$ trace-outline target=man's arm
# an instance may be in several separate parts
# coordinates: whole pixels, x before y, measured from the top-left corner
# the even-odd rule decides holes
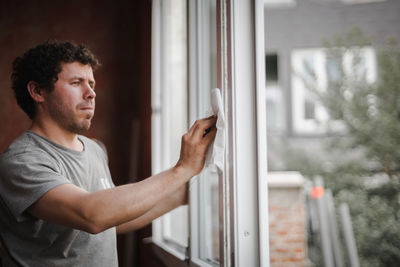
[[[170,195],[166,198],[160,201],[150,210],[143,215],[129,222],[117,226],[116,229],[118,234],[121,234],[136,230],[145,226],[150,223],[155,219],[168,212],[182,205],[187,204],[188,200],[187,198],[188,182],[186,184],[180,187],[177,191]]]
[[[124,185],[109,189],[90,193],[72,184],[66,184],[54,188],[45,194],[27,210],[34,216],[44,220],[93,233],[98,233],[115,226],[120,226],[121,231],[126,228],[126,223],[141,225],[166,210],[171,209],[173,203],[173,195],[195,175],[201,171],[204,165],[206,149],[215,137],[216,132],[215,125],[216,117],[198,120],[182,138],[181,154],[177,164],[173,168],[136,183]],[[205,135],[205,131],[211,127],[211,131]],[[160,201],[169,199],[165,204]]]

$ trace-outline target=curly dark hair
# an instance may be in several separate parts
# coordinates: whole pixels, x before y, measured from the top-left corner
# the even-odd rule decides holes
[[[67,63],[78,62],[85,65],[90,65],[94,71],[101,65],[99,61],[91,51],[85,46],[81,44],[75,44],[71,42],[62,42],[54,40],[49,40],[30,49],[25,52],[22,57],[18,57],[13,61],[12,68],[13,66],[11,77],[12,87],[18,104],[31,120],[33,119],[36,113],[34,100],[31,97],[27,89],[28,82],[33,81],[40,87],[50,92],[54,89],[54,85],[58,79],[58,75],[61,71],[61,63]]]

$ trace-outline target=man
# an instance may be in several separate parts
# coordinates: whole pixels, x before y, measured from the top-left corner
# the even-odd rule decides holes
[[[52,42],[43,43],[27,51],[23,56],[16,59],[13,64],[12,85],[18,104],[32,120],[32,126],[12,143],[0,159],[0,235],[5,253],[2,258],[5,266],[117,266],[116,234],[131,231],[150,223],[153,219],[186,202],[186,183],[203,168],[207,147],[213,140],[216,133],[215,125],[216,117],[198,120],[182,138],[180,158],[173,168],[137,183],[114,187],[112,182],[107,164],[107,157],[101,146],[92,140],[80,135],[89,129],[95,108],[95,82],[93,71],[99,66],[99,62],[86,47],[66,42]]]

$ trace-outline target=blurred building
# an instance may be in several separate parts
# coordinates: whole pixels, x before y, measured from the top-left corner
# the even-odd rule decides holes
[[[313,236],[323,232],[318,227],[327,228],[329,223],[321,220],[325,215],[318,216],[312,213],[318,213],[315,203],[311,206],[310,196],[304,195],[311,192],[304,188],[305,182],[300,173],[293,172],[305,167],[304,155],[308,154],[312,162],[322,162],[322,169],[329,171],[330,161],[333,157],[358,157],[359,151],[354,150],[346,155],[334,155],[333,151],[328,155],[325,145],[330,139],[331,130],[342,134],[344,129],[340,121],[331,121],[327,112],[303,82],[313,78],[318,87],[327,90],[329,81],[337,81],[341,79],[340,66],[347,70],[354,55],[348,54],[338,61],[328,55],[324,40],[334,43],[338,35],[344,36],[356,29],[370,39],[370,44],[360,46],[361,70],[349,71],[364,71],[367,82],[372,83],[378,79],[377,56],[381,47],[392,37],[400,42],[400,1],[394,0],[264,0],[266,85],[267,127],[268,134],[269,196],[270,253],[272,266],[309,266],[311,256],[315,261],[317,253],[322,265],[322,252],[330,251],[333,262],[335,234],[328,238]],[[327,249],[322,246],[323,242],[333,247]],[[330,226],[331,231],[336,229],[336,225]],[[310,69],[315,76],[310,75]],[[336,266],[343,266],[336,262]],[[319,247],[315,252],[315,246]]]
[[[323,88],[329,79],[338,79],[337,64],[346,64],[342,62],[335,62],[327,58],[323,45],[324,38],[333,42],[335,35],[344,35],[353,29],[358,28],[367,36],[371,38],[371,46],[365,47],[362,56],[364,66],[367,72],[367,78],[371,82],[375,81],[379,70],[376,69],[376,54],[379,49],[391,36],[400,41],[400,32],[398,28],[400,24],[400,2],[395,0],[265,0],[265,31],[267,118],[270,168],[274,170],[285,170],[285,160],[279,152],[275,149],[274,144],[313,151],[315,157],[325,157],[320,148],[321,141],[327,138],[327,128],[324,124],[329,117],[323,107],[316,102],[312,94],[306,90],[298,77],[298,73],[307,76],[304,66],[305,62],[314,69],[319,83]]]

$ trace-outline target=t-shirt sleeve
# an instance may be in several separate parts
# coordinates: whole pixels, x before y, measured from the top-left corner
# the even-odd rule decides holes
[[[52,158],[44,153],[36,152],[24,152],[23,154],[13,155],[6,155],[0,159],[0,195],[3,203],[17,221],[22,221],[26,216],[24,211],[46,193],[57,186],[64,184],[71,183],[66,177],[60,174],[58,165]]]

